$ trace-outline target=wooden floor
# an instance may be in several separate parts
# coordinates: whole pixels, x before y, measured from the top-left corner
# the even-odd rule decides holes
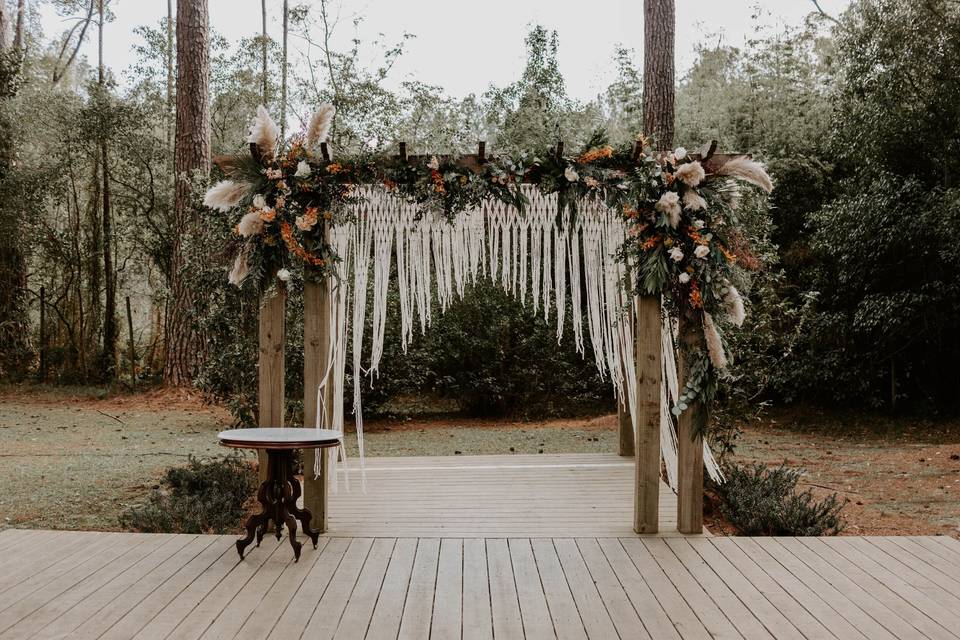
[[[633,464],[615,456],[517,456],[370,460],[364,494],[355,461],[349,469],[351,492],[342,487],[331,501],[330,532],[294,564],[290,545],[271,536],[239,562],[231,536],[0,530],[0,639],[73,639],[324,638],[520,640],[526,638],[664,639],[761,638],[866,640],[960,638],[960,542],[949,538],[738,538],[670,535],[641,537],[631,534]],[[665,487],[660,496],[665,530],[674,528],[674,495]]]
[[[299,563],[293,563],[291,547],[270,537],[239,562],[230,536],[177,535],[9,530],[0,532],[0,638],[191,638],[411,638],[585,638],[607,639],[747,638],[955,639],[960,631],[960,542],[947,538],[832,538],[828,539],[692,537],[570,538],[321,538],[318,551],[307,546]]]
[[[468,456],[381,458],[367,458],[365,492],[359,461],[353,458],[339,475],[337,492],[330,495],[329,532],[335,536],[444,537],[616,537],[633,535],[634,460],[611,454],[560,454],[550,455]],[[676,495],[663,483],[660,492],[661,535],[676,535]],[[348,475],[350,480],[348,491],[343,480]]]

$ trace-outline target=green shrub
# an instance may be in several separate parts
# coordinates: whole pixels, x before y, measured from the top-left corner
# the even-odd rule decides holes
[[[166,472],[160,489],[153,491],[146,503],[132,508],[122,515],[120,520],[123,527],[145,532],[178,533],[225,533],[235,531],[245,514],[244,504],[255,491],[255,475],[248,464],[237,455],[201,460],[191,457],[186,467],[171,467]]]
[[[713,485],[713,491],[719,502],[720,513],[743,535],[754,536],[765,535],[818,536],[838,534],[845,526],[839,514],[848,500],[841,501],[836,494],[817,501],[809,489],[799,493],[796,488],[803,471],[782,466],[770,469],[760,463],[745,466],[729,464],[724,466],[725,483]]]

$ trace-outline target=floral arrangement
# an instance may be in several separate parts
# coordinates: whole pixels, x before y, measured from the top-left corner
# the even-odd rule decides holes
[[[272,277],[289,280],[291,260],[305,264],[307,277],[335,275],[339,258],[325,238],[326,227],[347,220],[353,205],[363,201],[362,186],[377,185],[426,213],[440,213],[450,219],[492,197],[523,210],[526,202],[519,185],[534,182],[544,194],[557,194],[559,215],[576,217],[579,201],[597,197],[623,214],[628,236],[618,256],[633,267],[637,294],[662,295],[672,316],[681,320],[681,331],[693,326],[703,339],[687,357],[686,383],[674,411],[680,413],[696,400],[710,400],[719,374],[730,361],[721,328],[744,323],[744,302],[732,282],[738,263],[750,263],[749,253],[737,233],[737,179],[771,192],[772,182],[760,164],[747,157],[715,154],[715,142],[691,154],[682,147],[670,152],[655,152],[643,136],[631,147],[615,149],[598,130],[579,153],[566,157],[558,147],[516,157],[460,158],[450,156],[410,157],[370,153],[330,160],[324,146],[335,114],[333,105],[322,105],[312,117],[305,132],[280,141],[279,128],[264,107],[259,107],[250,130],[250,152],[217,159],[227,178],[211,187],[203,200],[206,207],[238,217],[235,232],[243,241],[230,274],[230,282],[239,286],[252,272],[261,283]]]

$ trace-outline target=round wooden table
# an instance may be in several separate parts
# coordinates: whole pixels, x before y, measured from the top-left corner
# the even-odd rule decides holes
[[[261,513],[252,515],[246,520],[246,536],[236,541],[236,548],[242,560],[246,548],[255,539],[259,547],[271,520],[274,522],[277,541],[281,538],[283,525],[288,526],[289,538],[297,562],[300,556],[302,544],[296,540],[297,520],[301,523],[304,533],[311,538],[316,549],[320,533],[309,525],[313,514],[307,509],[299,509],[296,502],[302,495],[301,484],[294,474],[293,451],[297,449],[310,449],[335,447],[341,445],[341,434],[335,431],[306,428],[253,428],[222,431],[217,435],[221,445],[237,448],[265,449],[267,453],[267,478],[260,486],[257,497],[262,507]]]

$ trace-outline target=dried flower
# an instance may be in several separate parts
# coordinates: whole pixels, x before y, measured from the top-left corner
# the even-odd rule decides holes
[[[309,231],[315,226],[318,221],[318,212],[316,208],[310,206],[303,215],[297,217],[295,221],[297,227],[302,231]]]
[[[684,254],[681,248],[677,246],[672,247],[668,254],[671,259],[678,263],[683,260]]]
[[[584,178],[584,184],[589,188],[594,189],[599,186],[599,181],[593,177],[587,176],[589,177]]]
[[[252,206],[257,209],[261,209],[266,207],[266,200],[262,194],[256,194],[252,201]]]
[[[564,177],[570,182],[577,182],[579,179],[579,175],[572,165],[568,165],[564,172]]]
[[[766,172],[762,165],[747,156],[741,156],[728,161],[717,170],[717,174],[727,176],[734,177],[759,187],[767,193],[771,192],[773,188],[773,184],[770,177]]]
[[[252,185],[245,182],[237,182],[230,180],[223,180],[214,185],[206,192],[203,204],[207,207],[225,213],[237,206],[250,190]]]
[[[228,279],[231,284],[239,287],[247,276],[249,271],[248,262],[248,257],[250,246],[248,242],[241,250],[236,257],[233,267],[229,273]]]
[[[285,268],[281,268],[276,274],[278,279],[284,282],[290,281],[291,276],[291,272]]]
[[[335,108],[332,104],[324,103],[319,106],[312,116],[308,126],[306,138],[306,144],[308,149],[314,149],[318,145],[326,141],[330,130],[335,112]]]
[[[686,192],[683,197],[683,204],[686,209],[693,211],[699,211],[704,209],[708,206],[706,200],[697,192],[691,189]]]
[[[677,147],[673,153],[674,157],[678,160],[682,160],[687,157],[687,150],[683,147]]]
[[[261,219],[259,211],[251,211],[243,216],[237,226],[237,233],[243,237],[249,237],[261,233],[264,223]]]
[[[676,177],[685,183],[688,187],[696,187],[705,179],[706,175],[704,170],[699,161],[695,161],[683,164],[676,169],[675,173]]]
[[[281,169],[275,168],[266,168],[265,173],[267,179],[272,180],[279,180],[283,177],[283,173]]]
[[[436,172],[439,168],[439,160],[437,156],[433,155],[427,165],[428,168]]]
[[[678,277],[679,282],[682,284],[686,284],[690,281],[691,277],[687,272],[681,272]]]
[[[704,336],[709,357],[712,364],[716,369],[725,369],[728,363],[721,337],[711,315],[704,312],[703,323]]]
[[[679,204],[679,194],[672,191],[668,191],[663,194],[655,206],[657,210],[667,215],[671,227],[676,228],[679,224],[681,213],[681,208]]]
[[[268,159],[274,157],[280,134],[279,126],[274,122],[266,108],[262,105],[257,107],[257,111],[252,123],[248,139],[248,143],[256,144],[258,149],[263,157]]]
[[[737,327],[741,327],[745,319],[745,309],[742,297],[738,290],[732,285],[728,284],[723,297],[724,307],[727,314],[731,322]]]
[[[695,257],[702,259],[709,255],[710,251],[710,247],[704,244],[700,244],[695,248],[694,253]]]
[[[613,156],[613,148],[608,145],[605,146],[591,149],[582,154],[578,159],[578,162],[582,164],[588,164],[597,160],[609,158]]]

